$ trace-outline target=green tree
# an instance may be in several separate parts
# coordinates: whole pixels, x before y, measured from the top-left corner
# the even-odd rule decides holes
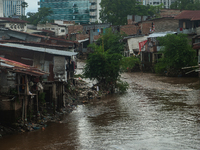
[[[172,4],[171,4],[170,8],[173,9],[188,10],[200,10],[200,0],[178,0],[176,1]]]
[[[164,46],[160,53],[161,53],[164,55],[155,66],[155,71],[158,73],[162,73],[165,71],[170,76],[176,76],[181,73],[181,69],[182,67],[191,66],[195,65],[197,62],[196,58],[196,54],[195,50],[193,50],[188,40],[187,35],[183,34],[177,34],[179,35],[172,34],[170,34],[158,39],[159,43]]]
[[[101,46],[97,46],[96,44],[94,53],[90,54],[87,60],[86,65],[84,69],[84,73],[85,77],[92,79],[96,79],[99,83],[103,83],[105,85],[116,82],[117,78],[119,77],[120,65],[120,61],[122,57],[121,54],[116,54],[118,53],[113,54],[109,54],[108,51],[104,51],[103,47]]]
[[[25,10],[28,6],[28,3],[26,2],[22,2],[21,5],[24,10],[25,12]],[[25,17],[23,13],[21,17],[22,20],[26,20],[26,15]]]
[[[118,25],[125,24],[127,21],[127,15],[134,14],[135,14],[135,10],[134,9],[136,4],[136,0],[102,0],[100,4],[102,9],[101,9],[100,13],[100,17],[103,22],[108,22],[113,24],[114,25]]]
[[[24,7],[24,9],[28,7],[28,3],[26,2],[22,2],[21,5],[23,9]]]
[[[111,23],[114,25],[123,25],[127,23],[127,15],[132,15],[149,16],[153,16],[157,14],[162,5],[157,6],[153,6],[147,5],[148,6],[142,5],[141,4],[141,3],[136,0],[101,0],[100,6],[101,4],[100,18],[102,22],[107,23]]]
[[[27,20],[30,24],[37,25],[39,23],[44,24],[42,23],[46,23],[46,21],[51,21],[48,19],[48,15],[49,16],[54,12],[50,9],[52,8],[41,7],[43,8],[39,8],[38,11],[39,12],[34,13],[28,12],[27,14],[28,18],[27,16]]]
[[[104,89],[113,91],[113,85],[117,86],[124,92],[128,85],[124,82],[116,82],[119,81],[119,80],[122,69],[121,64],[122,66],[122,61],[123,57],[121,53],[124,49],[124,45],[122,40],[123,36],[116,32],[114,34],[111,29],[108,29],[102,36],[98,41],[98,45],[96,44],[90,45],[94,50],[94,52],[89,55],[87,61],[86,60],[86,65],[84,69],[84,75],[86,78],[95,79],[102,85]]]
[[[123,57],[121,61],[121,66],[123,70],[126,70],[133,69],[135,66],[140,64],[140,59],[136,57],[132,56],[130,57]]]
[[[111,28],[107,28],[109,29],[106,29],[105,34],[103,34],[101,38],[98,39],[97,44],[98,45],[102,45],[105,51],[109,51],[107,52],[111,54],[113,53],[115,53],[122,54],[120,53],[124,50],[124,46],[123,39],[125,36],[125,34],[121,34],[118,32],[113,32]]]

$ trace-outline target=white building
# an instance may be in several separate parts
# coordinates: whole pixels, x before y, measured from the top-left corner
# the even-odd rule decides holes
[[[47,23],[45,24],[38,24],[37,26],[37,30],[47,30],[51,31],[55,33],[55,36],[66,36],[67,33],[68,35],[68,29],[66,25],[61,25],[54,23]]]
[[[3,0],[0,0],[0,17],[3,17]]]
[[[91,2],[90,11],[90,23],[95,23],[96,22],[101,23],[100,19],[98,18],[100,18],[100,14],[101,6],[100,7],[101,0],[89,0],[90,4]]]
[[[147,4],[155,6],[159,5],[163,3],[164,4],[164,8],[165,8],[169,9],[171,4],[175,2],[177,0],[137,0],[141,2],[142,2],[143,5],[149,5]]]
[[[18,19],[10,18],[0,17],[0,27],[5,28],[7,28],[11,30],[26,32],[27,30],[27,21],[22,20]]]
[[[26,1],[24,0],[0,0],[0,17],[9,17],[15,15],[22,16],[20,15],[25,15],[25,8],[24,8],[20,5],[24,2]]]

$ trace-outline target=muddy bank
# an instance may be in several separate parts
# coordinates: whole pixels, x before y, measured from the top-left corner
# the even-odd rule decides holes
[[[173,91],[180,90],[178,91],[185,90],[190,90],[195,88],[196,89],[200,89],[199,80],[199,78],[197,77],[171,77],[161,76],[156,74],[150,73],[137,72],[134,72],[130,73],[126,73],[122,74],[122,79],[126,81],[130,84],[132,84],[133,83],[138,85],[147,89],[151,89],[162,90]]]
[[[15,133],[32,132],[30,131],[41,130],[45,130],[46,127],[48,122],[56,122],[60,123],[61,121],[62,116],[65,115],[69,114],[75,109],[76,109],[77,105],[87,104],[93,101],[100,99],[106,95],[108,93],[100,91],[97,90],[97,86],[91,86],[90,82],[86,83],[87,79],[84,80],[80,77],[78,75],[76,79],[75,77],[75,84],[71,82],[66,86],[65,91],[65,99],[63,103],[64,106],[59,110],[58,111],[54,111],[54,107],[50,103],[46,102],[45,104],[39,106],[39,110],[40,110],[37,114],[32,116],[32,119],[24,122],[20,119],[17,122],[10,125],[4,124],[0,124],[0,137],[8,135]]]

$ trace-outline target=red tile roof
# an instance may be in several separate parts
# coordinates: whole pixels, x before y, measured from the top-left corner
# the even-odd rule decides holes
[[[181,12],[182,13],[178,15],[173,19],[180,19],[178,20],[184,19],[188,19],[192,21],[199,20],[200,20],[200,10],[185,10]]]
[[[138,27],[134,25],[123,25],[125,26],[121,26],[120,29],[121,33],[124,33],[128,35],[133,35],[137,34],[137,29]]]
[[[64,39],[53,37],[48,38],[51,40],[55,40],[64,42],[69,43],[73,43],[80,44],[76,41],[66,40]]]
[[[20,73],[27,74],[35,76],[41,76],[45,74],[48,74],[34,67],[27,65],[26,65],[22,63],[11,60],[1,57],[0,58],[0,62],[1,62],[5,64],[9,65],[11,66],[8,66],[0,64],[0,68],[4,68],[9,69],[14,72],[18,72]]]
[[[28,23],[28,21],[21,20],[16,18],[8,18],[0,17],[0,20],[8,21],[9,22],[22,23]]]

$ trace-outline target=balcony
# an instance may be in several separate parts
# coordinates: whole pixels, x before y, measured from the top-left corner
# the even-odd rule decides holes
[[[90,3],[96,3],[96,0],[89,0]]]
[[[97,12],[90,12],[90,16],[97,16]]]
[[[177,33],[180,34],[178,33],[191,34],[196,34],[197,33],[196,28],[192,28],[188,29],[178,28]]]
[[[91,5],[90,8],[92,10],[96,10],[97,8],[97,6],[95,5]]]
[[[90,18],[90,23],[94,23],[98,20],[97,19],[93,18]]]

